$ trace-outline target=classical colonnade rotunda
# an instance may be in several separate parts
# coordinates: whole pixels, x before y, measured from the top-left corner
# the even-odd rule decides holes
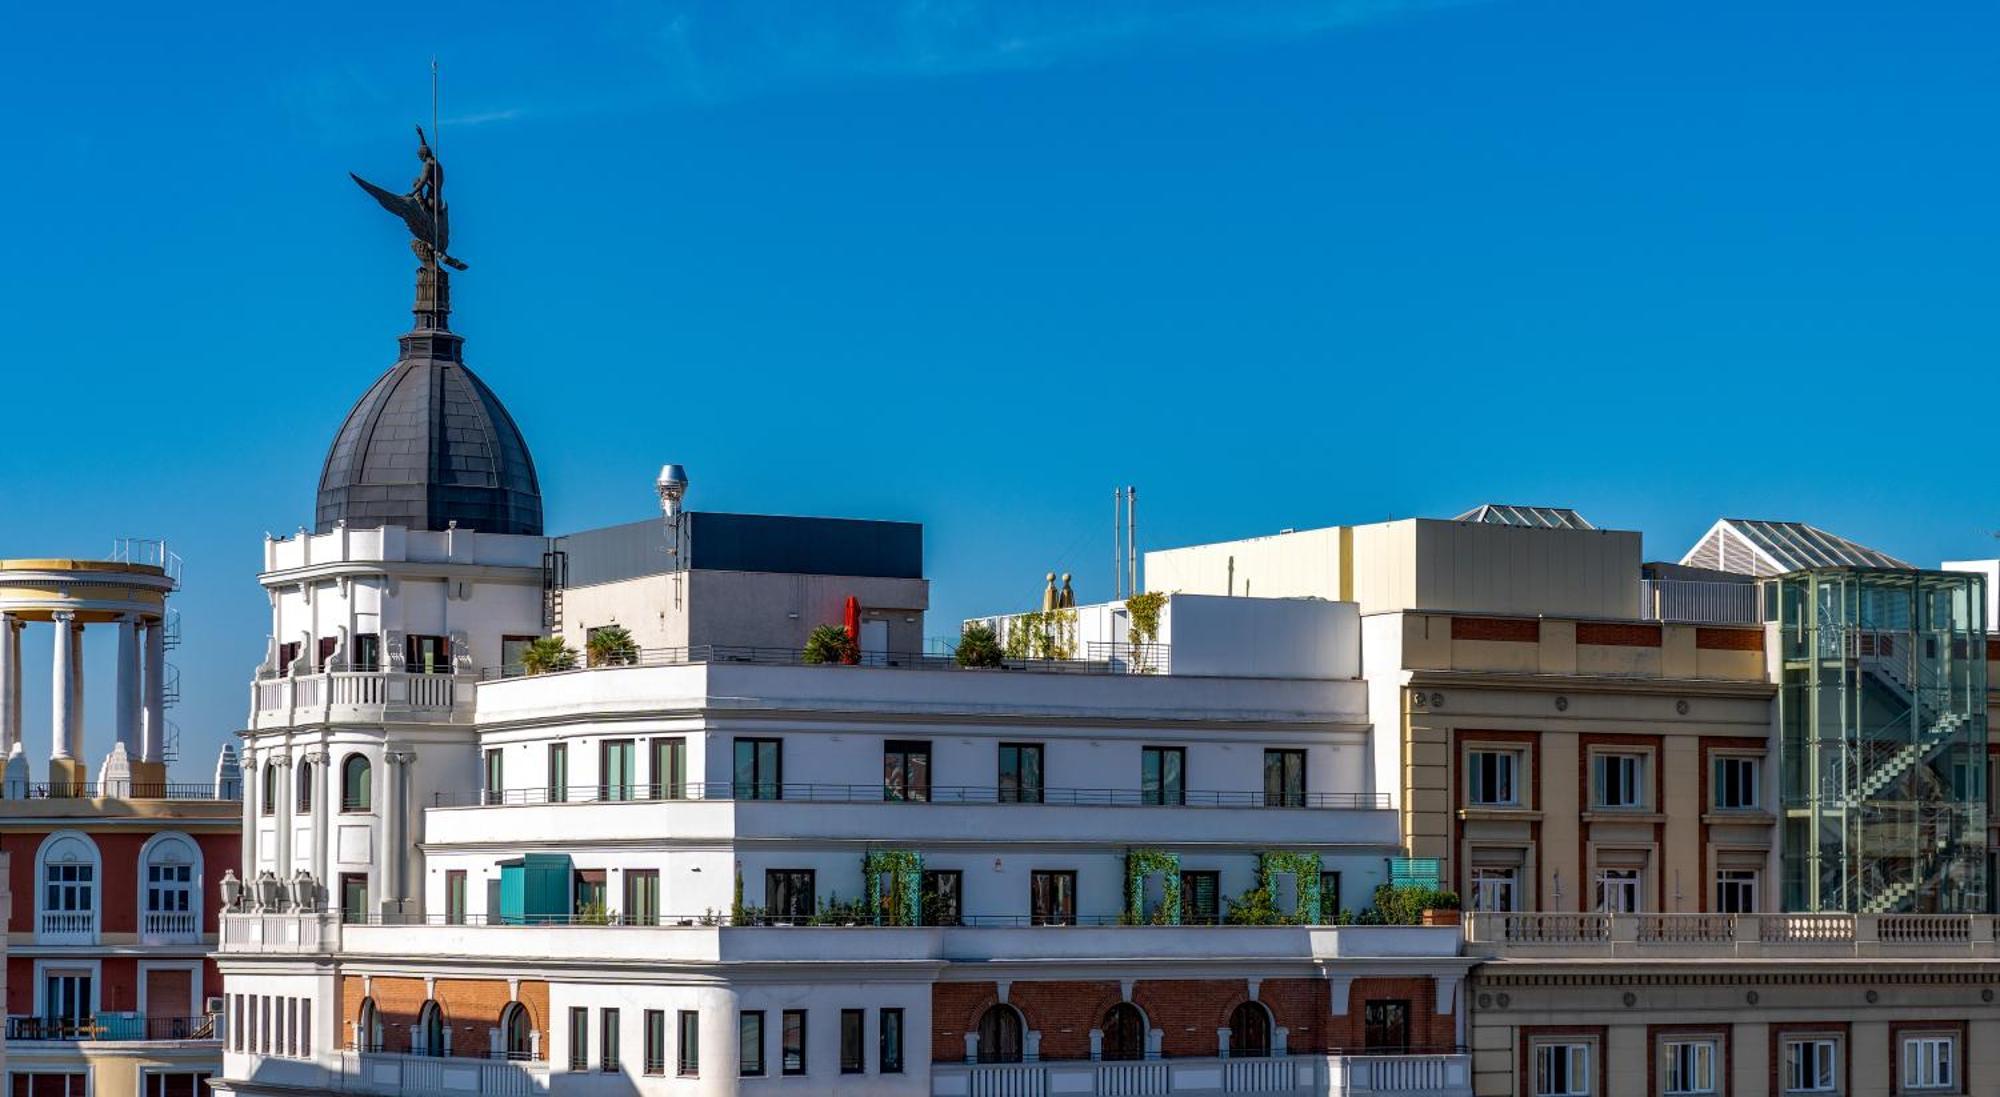
[[[22,647],[28,625],[51,625],[51,748],[47,771],[49,796],[93,795],[83,750],[86,689],[83,653],[84,632],[90,625],[116,628],[118,637],[113,703],[116,743],[99,768],[96,796],[133,796],[134,790],[164,785],[167,727],[164,711],[168,703],[168,596],[178,588],[179,561],[158,542],[120,541],[109,560],[49,559],[0,559],[0,749],[6,760],[1,788],[9,799],[28,795],[30,784],[23,737]]]

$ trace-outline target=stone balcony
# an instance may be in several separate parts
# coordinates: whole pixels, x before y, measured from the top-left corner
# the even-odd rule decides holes
[[[1825,959],[2000,959],[2000,941],[1996,941],[1996,916],[1984,914],[1851,914],[1839,913],[1687,914],[1509,913],[1469,912],[1465,918],[1467,955],[1490,959],[1623,960],[1749,959],[1762,960]]]
[[[1294,1055],[1259,1058],[1181,1058],[1128,1062],[1077,1061],[1006,1064],[935,1064],[931,1070],[933,1097],[1040,1097],[1059,1094],[1081,1097],[1150,1097],[1157,1094],[1320,1095],[1327,1097],[1471,1097],[1470,1055],[1451,1053]]]
[[[339,671],[263,678],[251,683],[251,722],[253,730],[330,723],[380,724],[384,722],[472,723],[476,675],[431,674],[378,671]]]

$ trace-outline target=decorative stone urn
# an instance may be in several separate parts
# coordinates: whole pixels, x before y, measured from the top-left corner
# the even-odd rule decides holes
[[[245,888],[242,880],[237,877],[233,869],[227,869],[219,884],[224,910],[238,911],[242,909]]]

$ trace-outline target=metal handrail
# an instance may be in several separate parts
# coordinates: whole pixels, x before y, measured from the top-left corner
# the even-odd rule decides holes
[[[802,648],[734,645],[706,645],[637,649],[627,655],[593,667],[581,663],[571,670],[546,673],[574,673],[587,670],[728,663],[769,666],[824,665],[926,670],[975,670],[1143,676],[1156,675],[1170,663],[1170,646],[1163,644],[1144,645],[1135,654],[1129,646],[1091,644],[1085,654],[1104,657],[1060,660],[1006,657],[995,667],[961,668],[954,655],[929,652],[860,652],[853,664],[808,664]],[[478,674],[482,681],[530,676],[521,665],[483,667]]]
[[[1373,810],[1391,807],[1388,793],[1312,792],[1270,794],[1263,791],[1190,790],[1183,792],[1157,793],[1128,788],[1044,788],[1036,790],[964,785],[932,785],[923,790],[894,788],[884,784],[770,783],[723,781],[673,784],[581,785],[564,788],[530,787],[468,792],[434,792],[433,807],[509,806],[588,803],[703,801],[780,801],[935,805],[946,804],[1014,804],[1056,806],[1175,807],[1221,807]]]
[[[207,783],[189,783],[122,782],[126,790],[117,798],[135,800],[217,800],[236,801],[241,799],[240,791],[234,795],[217,795],[215,785]],[[104,796],[103,786],[96,782],[46,782],[27,784],[24,799],[96,799]]]
[[[429,913],[419,916],[366,912],[342,916],[346,925],[411,926],[458,926],[480,928],[538,928],[570,926],[618,928],[1009,928],[1098,928],[1169,929],[1334,927],[1342,924],[1325,920],[1313,923],[1285,922],[1272,925],[1240,925],[1219,917],[1170,925],[1133,919],[1128,914],[970,914],[948,921],[926,921],[915,927],[894,920],[890,915],[827,911],[811,914],[786,914],[755,910],[734,914],[728,911],[709,910],[701,913],[666,913],[636,916],[613,911],[602,914],[554,914],[513,917],[468,913],[460,915]]]

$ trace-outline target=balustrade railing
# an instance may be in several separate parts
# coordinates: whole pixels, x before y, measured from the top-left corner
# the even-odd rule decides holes
[[[97,928],[97,917],[95,911],[41,911],[38,918],[39,934],[46,937],[93,937]]]
[[[1793,950],[1867,954],[1880,950],[1934,949],[1942,955],[2000,955],[2000,918],[1986,914],[1690,913],[1589,914],[1472,911],[1465,917],[1466,939],[1473,951],[1497,955],[1517,948],[1538,954],[1567,949],[1580,954],[1625,954],[1625,950],[1695,949],[1719,951]]]
[[[1032,788],[956,785],[894,786],[871,784],[724,782],[666,784],[622,784],[511,788],[433,793],[433,807],[482,807],[586,803],[719,800],[728,801],[791,801],[827,803],[984,804],[1121,807],[1211,807],[1373,810],[1391,807],[1389,795],[1376,793],[1245,790],[1191,790],[1163,793],[1131,788]]]
[[[145,911],[142,916],[142,934],[151,937],[191,937],[199,934],[199,916],[191,911]]]

